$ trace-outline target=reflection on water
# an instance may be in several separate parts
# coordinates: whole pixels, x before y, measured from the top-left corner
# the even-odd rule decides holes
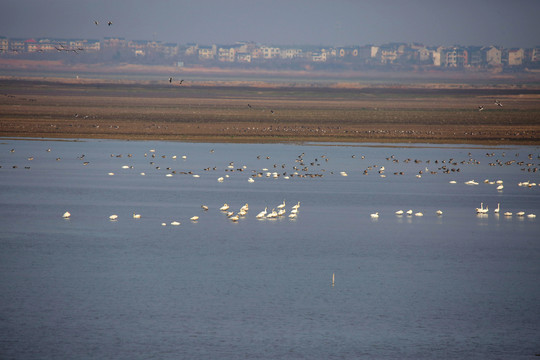
[[[526,215],[539,213],[538,147],[418,146],[359,146],[355,144],[204,144],[146,141],[39,141],[3,139],[0,144],[0,224],[0,287],[0,352],[7,358],[93,357],[102,358],[360,358],[517,358],[538,353],[540,249],[538,219]],[[276,211],[285,203],[283,216],[256,218],[262,210]],[[475,209],[486,206],[490,211],[479,216]],[[219,210],[226,202],[231,207],[226,211]],[[299,202],[295,218],[289,217]],[[505,186],[498,192],[497,179]],[[525,181],[534,186],[517,186]],[[500,214],[493,212],[500,203]],[[479,185],[464,184],[472,180]]]

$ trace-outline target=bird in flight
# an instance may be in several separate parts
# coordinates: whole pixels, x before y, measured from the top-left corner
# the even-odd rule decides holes
[[[478,106],[478,110],[481,111],[485,110],[484,109],[484,107],[482,106]]]
[[[108,26],[111,26],[112,25],[112,21],[108,21]]]
[[[180,84],[182,84],[184,81],[184,79],[181,79],[179,83]]]
[[[501,102],[499,100],[495,100],[495,104],[500,107],[502,107],[503,106]]]
[[[99,25],[99,22],[96,20],[94,20],[95,25]]]
[[[171,76],[169,79],[169,83],[172,83],[173,78]]]

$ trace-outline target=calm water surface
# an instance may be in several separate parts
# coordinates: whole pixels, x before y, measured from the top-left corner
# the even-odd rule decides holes
[[[471,146],[361,146],[350,144],[255,145],[117,141],[40,141],[0,139],[0,359],[94,358],[99,359],[371,359],[530,359],[540,352],[540,219],[515,216],[516,211],[540,215],[540,187],[517,186],[521,182],[539,183],[539,148],[514,146],[494,148]],[[235,213],[248,202],[250,211],[236,223],[217,209],[227,202]],[[267,206],[269,212],[285,201],[286,216],[260,220],[254,216]],[[422,212],[424,216],[395,216],[398,209]],[[301,202],[296,219],[288,218],[292,205]],[[481,203],[490,209],[485,216],[475,214]],[[504,188],[498,191],[496,185],[484,181],[502,180]],[[111,214],[119,215],[116,221],[108,220]],[[492,212],[500,204],[501,214]],[[67,210],[72,218],[61,218]],[[474,179],[479,185],[464,184]],[[379,212],[377,220],[369,214]]]

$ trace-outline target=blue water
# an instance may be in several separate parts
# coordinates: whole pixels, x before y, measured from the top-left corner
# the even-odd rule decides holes
[[[242,359],[530,359],[540,352],[540,219],[515,216],[517,211],[540,215],[540,186],[517,186],[524,181],[539,183],[539,147],[511,146],[492,148],[474,146],[315,144],[217,144],[141,141],[44,141],[0,139],[0,359]],[[256,219],[255,215],[267,206],[269,211],[285,201],[287,214],[277,219]],[[250,211],[236,223],[218,209],[226,202],[235,213],[248,202]],[[424,216],[395,216],[398,209],[422,212]],[[487,216],[477,216],[475,209],[482,203],[490,209]],[[301,202],[296,219],[288,218],[292,205]],[[483,180],[503,180],[503,191]],[[255,172],[263,174],[250,184],[248,180]],[[510,165],[489,166],[497,160]],[[515,213],[510,218],[502,215],[506,210]],[[454,170],[445,175],[442,165]],[[377,173],[383,165],[386,178]],[[108,220],[111,214],[119,215],[116,221]],[[464,184],[473,178],[479,185]],[[501,214],[492,211],[500,203]],[[72,218],[61,218],[67,210]]]

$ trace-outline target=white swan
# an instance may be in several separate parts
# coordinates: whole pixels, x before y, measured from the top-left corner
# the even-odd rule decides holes
[[[171,221],[171,225],[175,226],[179,226],[181,223],[177,221],[173,221],[172,223]]]
[[[197,221],[199,218],[199,216],[194,216],[189,219],[192,221]]]
[[[413,214],[413,210],[411,209],[407,211],[406,214],[408,215],[412,215]]]
[[[536,216],[536,214],[530,213],[532,214],[528,214],[527,217],[530,218],[535,218]]]
[[[505,212],[504,215],[507,216],[512,216],[512,212]]]
[[[267,218],[276,218],[277,216],[277,211],[276,213],[275,209],[273,209],[272,212],[266,215]]]
[[[519,216],[524,216],[525,214],[525,212],[523,211],[519,211],[521,212],[517,212],[516,215]]]
[[[371,218],[378,218],[379,217],[379,213],[378,212],[370,214]]]
[[[283,203],[282,203],[276,207],[279,209],[281,209],[285,207],[286,206],[285,201],[284,199]]]
[[[71,214],[70,213],[66,211],[63,215],[63,218],[70,218]]]
[[[296,203],[298,204],[292,206],[293,209],[298,209],[300,206],[300,202]]]
[[[414,215],[419,217],[424,215],[423,214],[422,212],[418,212],[414,214]]]
[[[110,215],[109,218],[111,220],[116,220],[118,219],[118,215],[114,214],[112,215]]]
[[[221,211],[225,211],[228,210],[230,206],[226,203],[221,207],[220,208],[219,210]]]
[[[134,211],[133,216],[133,218],[137,219],[141,218],[141,214],[136,214]]]
[[[265,216],[267,213],[267,207],[265,207],[265,209],[258,214],[257,213],[256,218],[261,218],[265,217]]]
[[[440,210],[437,210],[436,213],[436,214],[440,216],[444,213]]]
[[[292,212],[287,216],[292,219],[292,218],[296,218],[297,217],[297,213],[294,213]]]
[[[401,215],[405,212],[403,210],[399,210],[394,213],[397,215]]]
[[[498,202],[497,207],[498,208],[494,209],[494,213],[499,213],[500,211],[500,202],[499,204]]]

